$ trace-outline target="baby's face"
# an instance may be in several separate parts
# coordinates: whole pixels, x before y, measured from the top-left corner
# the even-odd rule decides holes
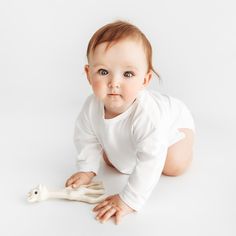
[[[124,112],[135,100],[140,90],[147,86],[151,78],[152,73],[148,72],[147,59],[143,46],[141,42],[129,39],[125,39],[111,46],[109,49],[105,50],[107,43],[103,43],[97,46],[93,54],[90,55],[89,60],[89,64],[84,67],[90,84],[96,97],[103,101],[105,108],[105,114],[110,117],[114,117],[119,114]]]

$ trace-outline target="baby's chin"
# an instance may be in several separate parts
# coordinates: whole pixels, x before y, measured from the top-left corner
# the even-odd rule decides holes
[[[109,101],[111,102],[107,101],[109,102],[106,101],[104,104],[106,108],[106,109],[119,112],[121,109],[122,111],[122,107],[125,105],[121,102],[116,101]]]
[[[116,114],[118,115],[124,112],[129,108],[131,104],[127,103],[123,101],[114,101],[110,102],[105,102],[104,105],[106,110],[110,113]]]

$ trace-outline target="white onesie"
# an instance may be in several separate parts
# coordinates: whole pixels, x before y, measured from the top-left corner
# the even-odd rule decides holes
[[[183,132],[178,131],[178,128],[189,128],[195,131],[194,122],[191,113],[183,102],[178,99],[150,90],[144,90],[139,93],[137,98],[131,106],[123,113],[111,119],[104,119],[104,104],[93,95],[88,97],[82,109],[76,122],[74,141],[78,151],[77,161],[78,171],[92,171],[98,173],[100,161],[104,149],[109,160],[121,173],[130,174],[128,181],[126,185],[119,195],[124,202],[132,208],[137,211],[144,205],[158,181],[162,172],[167,154],[168,147],[178,141],[185,137]]]

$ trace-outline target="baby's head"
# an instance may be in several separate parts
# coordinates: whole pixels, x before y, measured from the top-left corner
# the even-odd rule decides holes
[[[88,65],[85,66],[85,70],[88,80],[92,87],[95,96],[104,102],[105,110],[109,117],[113,117],[125,111],[134,101],[138,95],[139,91],[148,86],[153,72],[157,74],[153,68],[152,61],[152,48],[150,43],[144,34],[135,26],[129,23],[121,21],[116,21],[116,22],[108,24],[104,26],[94,33],[88,45],[87,51]]]
[[[92,37],[89,42],[87,49],[87,58],[89,63],[90,58],[93,54],[98,45],[103,44],[101,43],[106,43],[106,49],[110,48],[113,45],[119,42],[120,41],[130,39],[138,41],[142,43],[145,53],[148,67],[148,71],[152,71],[159,77],[158,73],[154,70],[152,63],[152,47],[149,41],[146,36],[142,33],[142,31],[135,26],[127,22],[121,21],[116,21],[116,22],[108,24],[97,30]]]

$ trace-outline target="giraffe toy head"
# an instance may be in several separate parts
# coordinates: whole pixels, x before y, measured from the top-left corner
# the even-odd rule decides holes
[[[28,193],[27,198],[28,202],[37,202],[42,201],[47,199],[48,191],[45,185],[40,184],[34,188]]]

